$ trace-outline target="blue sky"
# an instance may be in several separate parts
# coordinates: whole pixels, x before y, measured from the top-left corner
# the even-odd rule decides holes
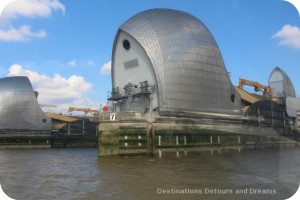
[[[101,103],[105,105],[108,93],[111,89],[111,79],[109,71],[113,41],[119,26],[132,16],[147,9],[156,8],[170,8],[187,12],[195,16],[203,22],[213,34],[219,46],[227,69],[232,75],[232,82],[236,85],[241,77],[267,84],[269,75],[275,66],[279,66],[289,75],[296,89],[297,96],[300,96],[300,17],[295,7],[290,3],[280,0],[162,0],[115,0],[111,1],[105,0],[15,0],[4,9],[0,17],[0,77],[16,75],[28,75],[34,88],[40,92],[39,103],[59,105],[61,109],[70,106],[98,108]]]

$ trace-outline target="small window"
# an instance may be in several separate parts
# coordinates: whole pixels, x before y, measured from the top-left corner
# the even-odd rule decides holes
[[[46,124],[47,120],[45,118],[42,120],[44,124],[45,122]]]
[[[123,42],[123,46],[125,50],[129,50],[130,48],[130,42],[128,40],[124,40]]]
[[[235,100],[235,94],[231,94],[231,100],[234,104]]]

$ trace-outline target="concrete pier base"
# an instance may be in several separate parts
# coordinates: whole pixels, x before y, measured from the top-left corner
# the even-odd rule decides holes
[[[266,127],[262,129],[259,127],[252,127],[244,126],[242,122],[234,119],[228,120],[225,123],[223,119],[212,119],[210,120],[199,118],[169,117],[158,117],[150,122],[142,118],[135,119],[131,118],[126,118],[126,120],[118,120],[114,121],[102,120],[99,125],[100,134],[98,136],[98,141],[99,157],[112,156],[116,155],[123,156],[138,156],[142,155],[151,157],[155,155],[161,156],[164,151],[182,151],[186,152],[191,151],[211,150],[215,151],[216,147],[219,151],[230,148],[245,149],[252,149],[257,150],[265,148],[272,148],[288,146],[299,146],[298,142],[283,136],[271,127]]]
[[[51,132],[49,131],[25,132],[24,130],[23,132],[19,131],[5,131],[7,132],[2,131],[1,133],[0,131],[0,149],[25,149],[30,148],[28,149],[35,148],[51,148]]]
[[[140,123],[128,122],[109,122],[107,123],[101,123],[99,128],[100,132],[98,138],[98,144],[99,156],[126,155],[147,155],[148,152],[152,150],[148,149],[147,142],[149,140],[148,131],[148,124],[144,122]]]

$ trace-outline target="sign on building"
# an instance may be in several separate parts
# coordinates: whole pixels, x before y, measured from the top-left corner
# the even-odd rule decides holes
[[[115,121],[116,116],[115,113],[110,113],[110,121]]]

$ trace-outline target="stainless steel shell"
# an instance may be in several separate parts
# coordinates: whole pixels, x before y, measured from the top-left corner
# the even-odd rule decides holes
[[[19,76],[20,77],[8,77],[0,79],[0,131],[10,130],[27,131],[51,131],[51,122],[49,118],[45,116],[40,107],[38,103],[34,92],[31,84],[28,78]]]
[[[230,80],[217,44],[214,38],[210,32],[202,22],[193,16],[187,13],[179,11],[166,9],[153,9],[135,15],[123,24],[118,32],[123,31],[131,35],[144,49],[152,63],[156,76],[158,92],[158,102],[160,111],[179,111],[227,113],[241,113],[240,97],[236,92]]]
[[[275,67],[271,74],[269,78],[269,84],[272,90],[272,95],[275,97],[285,97],[289,96],[292,97],[296,97],[296,95],[294,87],[292,82],[288,76],[281,68],[277,67]]]

